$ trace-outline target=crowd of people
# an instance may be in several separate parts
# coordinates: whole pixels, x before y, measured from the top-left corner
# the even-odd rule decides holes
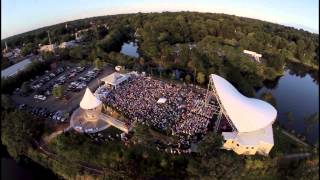
[[[215,108],[208,106],[205,107],[203,103],[205,101],[206,89],[188,85],[173,84],[148,77],[140,76],[132,77],[125,83],[110,92],[105,100],[104,100],[106,104],[123,113],[130,120],[129,124],[136,120],[137,121],[152,126],[157,129],[174,135],[178,135],[183,134],[189,137],[199,134],[204,134],[206,133],[209,122],[216,110]],[[157,103],[159,98],[167,98],[166,102],[161,104]]]

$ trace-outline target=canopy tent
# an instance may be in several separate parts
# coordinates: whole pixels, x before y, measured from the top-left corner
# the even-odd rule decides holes
[[[273,106],[266,102],[257,99],[245,97],[231,84],[223,78],[215,74],[211,74],[209,79],[213,82],[215,89],[216,93],[222,105],[225,110],[227,115],[234,125],[239,133],[258,131],[270,125],[276,120],[277,112]]]
[[[83,109],[87,109],[87,110],[96,108],[97,107],[101,105],[103,103],[93,95],[89,88],[86,88],[85,94],[84,95],[80,103],[80,107]]]
[[[157,102],[157,103],[162,104],[166,102],[168,100],[165,98],[159,98]]]
[[[105,82],[105,83],[116,87],[118,85],[124,81],[128,79],[128,76],[115,72],[101,79],[101,81]]]

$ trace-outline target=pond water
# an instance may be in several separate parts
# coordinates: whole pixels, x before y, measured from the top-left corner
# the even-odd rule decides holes
[[[47,169],[29,159],[28,158],[27,162],[22,162],[18,163],[13,159],[11,158],[6,150],[5,146],[1,145],[1,179],[8,180],[22,180],[20,179],[27,180],[44,179],[49,180],[58,179],[58,178],[51,170]]]
[[[289,130],[293,130],[297,133],[302,135],[306,137],[307,142],[314,144],[319,140],[319,126],[318,128],[319,120],[319,85],[318,80],[316,80],[317,73],[313,72],[311,73],[295,69],[286,69],[284,76],[281,77],[274,82],[270,83],[261,89],[256,93],[256,97],[260,97],[261,94],[265,92],[271,92],[273,96],[276,100],[276,108],[278,111],[278,118],[280,125]]]
[[[137,43],[133,42],[128,42],[130,43],[125,43],[122,45],[120,53],[136,58],[140,57],[139,56],[138,51],[138,47]]]

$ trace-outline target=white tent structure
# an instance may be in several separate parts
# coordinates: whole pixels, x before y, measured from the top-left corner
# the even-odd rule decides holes
[[[213,92],[221,108],[221,112],[226,118],[234,131],[232,132],[223,132],[222,134],[225,140],[223,147],[226,149],[233,150],[239,154],[254,154],[257,152],[265,155],[269,153],[274,144],[273,137],[272,125],[276,118],[277,112],[273,106],[266,102],[257,99],[245,97],[239,92],[226,80],[218,75],[212,74],[210,77],[210,83],[213,87]],[[220,118],[216,126],[220,123]]]
[[[82,99],[80,103],[80,105],[81,109],[85,110],[85,119],[89,121],[97,121],[101,112],[102,106],[102,102],[93,95],[89,88],[86,88],[86,90]]]
[[[166,102],[167,100],[168,99],[162,97],[160,98],[159,98],[157,102],[158,104],[162,104]]]
[[[104,83],[112,86],[115,88],[117,88],[117,86],[128,79],[128,76],[123,74],[117,73],[119,72],[115,72],[101,79],[101,81],[106,82]]]

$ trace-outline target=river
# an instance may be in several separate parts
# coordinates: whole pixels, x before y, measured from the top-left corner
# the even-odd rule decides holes
[[[319,84],[317,79],[316,81],[317,72],[309,72],[298,65],[289,65],[285,71],[285,74],[278,79],[273,82],[270,82],[262,88],[256,93],[256,97],[260,97],[261,94],[265,92],[271,92],[273,96],[276,100],[276,108],[278,112],[278,120],[280,124],[284,128],[295,133],[305,136],[308,143],[315,144],[319,139],[319,121],[318,117],[319,113]]]

